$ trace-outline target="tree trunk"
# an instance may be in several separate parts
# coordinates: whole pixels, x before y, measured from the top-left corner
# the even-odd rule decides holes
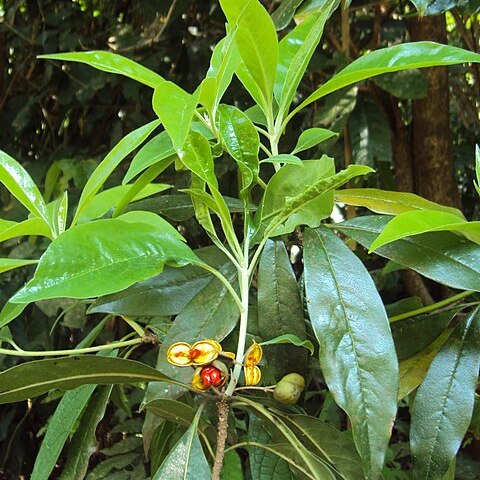
[[[428,84],[428,94],[426,98],[413,101],[412,110],[412,136],[411,141],[412,149],[414,192],[436,202],[461,208],[461,201],[454,173],[454,165],[452,155],[449,100],[448,72],[446,67],[436,67],[423,70],[427,76]],[[421,18],[412,19],[409,24],[410,37],[412,41],[422,41],[427,40],[447,44],[445,16],[430,16]]]

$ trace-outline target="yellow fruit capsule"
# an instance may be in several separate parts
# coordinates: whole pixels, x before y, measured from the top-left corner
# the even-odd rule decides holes
[[[261,378],[261,371],[259,367],[258,366],[254,366],[252,367],[244,367],[245,384],[248,386],[254,386],[258,384],[260,382]]]
[[[254,341],[247,351],[244,358],[244,368],[245,384],[248,386],[252,386],[256,385],[260,382],[261,378],[261,371],[257,365],[261,360],[263,356],[263,352],[262,348],[259,344]]]
[[[221,351],[221,345],[217,342],[213,340],[204,340],[194,343],[192,346],[185,342],[177,342],[170,346],[167,352],[167,358],[168,362],[176,366],[184,367],[193,365],[200,366],[208,364],[215,360]]]
[[[228,377],[228,370],[222,362],[214,361],[212,364],[200,367],[195,370],[191,383],[193,388],[202,392],[208,390],[211,386],[219,388],[224,385]]]

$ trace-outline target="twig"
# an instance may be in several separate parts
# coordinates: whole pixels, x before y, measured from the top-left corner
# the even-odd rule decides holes
[[[229,406],[225,398],[221,398],[217,403],[218,415],[218,421],[217,442],[215,460],[212,473],[212,480],[220,480],[221,473],[225,452],[225,445],[227,437],[228,424],[228,420]]]

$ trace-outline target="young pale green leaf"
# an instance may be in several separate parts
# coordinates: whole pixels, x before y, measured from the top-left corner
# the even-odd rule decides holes
[[[67,461],[59,480],[76,480],[79,478],[84,478],[87,472],[90,458],[96,450],[97,444],[96,432],[98,425],[105,415],[105,411],[112,391],[113,386],[104,386],[98,388],[90,400],[83,414],[78,428],[73,436],[67,455]]]
[[[432,42],[416,42],[414,43],[405,43],[382,49],[376,50],[361,57],[356,60],[342,70],[313,93],[297,107],[293,111],[289,116],[289,118],[308,105],[328,94],[365,79],[386,73],[415,68],[422,68],[436,66],[445,66],[470,62],[480,63],[480,55],[457,47],[444,45]]]
[[[161,272],[164,264],[168,262],[180,266],[190,263],[201,263],[187,245],[171,232],[172,227],[164,221],[155,225],[118,219],[107,219],[90,222],[71,228],[52,242],[41,258],[34,277],[10,300],[14,303],[26,303],[51,298],[90,298],[119,291],[139,281],[143,281]]]
[[[479,196],[480,196],[480,149],[478,145],[477,144],[475,150],[476,170],[476,181],[474,181],[474,185]]]
[[[333,137],[338,136],[338,133],[333,132],[327,129],[319,128],[309,128],[301,133],[297,141],[297,144],[291,154],[295,154],[309,149]]]
[[[266,109],[271,103],[278,56],[278,42],[274,24],[269,14],[258,0],[221,0],[220,3],[229,23],[232,27],[236,26],[235,41],[238,51],[248,72],[259,91],[262,100],[261,107]]]
[[[156,367],[159,371],[164,372],[183,382],[190,382],[193,372],[189,369],[180,369],[168,363],[166,356],[167,350],[173,343],[181,341],[192,343],[207,338],[221,342],[235,327],[239,317],[238,308],[233,298],[222,283],[216,278],[212,277],[205,287],[196,294],[177,317],[168,332],[160,348]],[[164,383],[149,384],[146,397],[146,403],[159,398],[173,398],[178,397],[182,390]],[[232,285],[236,282],[237,272],[232,263],[228,262],[219,270]]]
[[[189,480],[206,479],[211,478],[210,468],[206,459],[199,439],[197,430],[199,417],[197,415],[194,421],[172,449],[158,470],[151,480]]]
[[[15,366],[0,373],[0,404],[12,403],[21,401],[41,395],[55,388],[70,390],[83,385],[92,384],[113,385],[111,384],[163,381],[183,385],[177,380],[170,379],[157,370],[142,363],[136,361],[119,358],[95,356],[74,356],[57,359],[51,359],[32,361]]]
[[[269,369],[278,381],[285,375],[292,372],[305,373],[307,357],[305,350],[297,348],[293,345],[312,346],[311,354],[314,347],[306,340],[306,330],[303,307],[297,282],[283,241],[268,240],[260,258],[258,274],[258,324],[260,337],[264,340],[263,345],[273,345],[264,349],[268,363]],[[279,343],[294,344],[278,347],[273,346]]]
[[[325,179],[330,178],[334,173],[334,166],[333,159],[324,156],[319,160],[305,160],[302,167],[295,165],[286,165],[273,175],[268,184],[260,207],[257,211],[254,222],[260,227],[256,237],[260,237],[269,223],[280,213],[289,199],[298,197],[309,187]],[[307,202],[288,219],[282,227],[276,229],[272,234],[279,235],[285,233],[289,233],[294,230],[296,226],[303,224],[313,227],[318,226],[323,219],[329,216],[333,208],[333,193],[326,191],[318,194],[313,201]]]
[[[0,232],[0,242],[14,238],[20,236],[28,236],[32,235],[37,236],[42,236],[52,238],[52,232],[49,226],[43,218],[33,217],[18,223],[12,222],[11,221],[12,225]]]
[[[215,188],[218,188],[218,182],[215,175],[213,159],[209,143],[200,133],[191,130],[185,142],[182,147],[178,152],[179,157],[184,166],[209,185]]]
[[[185,238],[181,235],[177,229],[167,221],[156,213],[145,211],[138,211],[132,210],[118,217],[118,220],[132,224],[137,224],[137,223],[149,225],[156,229],[159,234],[169,236],[180,242],[186,242]]]
[[[397,407],[398,375],[398,365],[388,321],[382,301],[370,276],[360,260],[335,234],[324,226],[316,230],[306,229],[304,239],[305,288],[312,327],[319,343],[320,363],[325,380],[338,405],[347,413],[351,421],[354,440],[361,457],[366,478],[376,479],[380,475]]]
[[[405,237],[417,235],[424,233],[436,231],[454,230],[464,234],[476,243],[480,243],[480,222],[473,222],[469,223],[455,215],[450,213],[433,210],[417,210],[402,213],[392,219],[385,227],[369,248],[369,253],[382,246]]]
[[[268,345],[289,344],[294,345],[298,347],[302,347],[306,349],[310,352],[310,355],[313,355],[314,351],[314,346],[312,342],[308,340],[302,340],[295,335],[291,334],[286,334],[275,337],[269,340],[260,342],[259,345]]]
[[[62,450],[69,436],[83,412],[97,385],[92,384],[81,386],[64,394],[49,422],[46,433],[41,445],[40,450],[36,458],[34,468],[32,472],[31,480],[42,480],[49,477],[55,466]]]
[[[131,181],[137,175],[151,166],[161,161],[164,161],[176,153],[171,140],[167,132],[165,131],[157,135],[145,144],[134,157],[126,174],[121,183],[124,185]],[[175,158],[171,158],[171,164]]]
[[[76,52],[53,54],[43,55],[39,55],[38,58],[56,60],[62,60],[83,63],[105,72],[123,75],[133,79],[150,87],[155,88],[165,81],[161,76],[134,61],[120,55],[111,52],[101,51],[90,51],[86,52]]]
[[[31,259],[24,259],[4,258],[0,258],[0,274],[10,270],[24,266],[29,265],[35,264],[39,262],[39,260]]]
[[[219,119],[219,131],[222,139],[229,153],[237,163],[242,177],[242,182],[241,195],[246,198],[249,191],[257,182],[259,167],[258,155],[260,142],[259,135],[252,122],[245,114],[235,107],[227,105],[220,105],[218,109]]]
[[[49,217],[46,205],[40,192],[30,176],[24,168],[13,158],[0,149],[0,181],[10,192],[20,202],[34,215],[41,218],[49,225]]]
[[[306,70],[312,56],[315,51],[322,36],[325,23],[339,4],[339,0],[328,0],[323,3],[321,8],[317,14],[311,16],[303,22],[298,25],[287,35],[283,38],[279,44],[279,54],[278,63],[276,67],[276,73],[274,89],[275,97],[279,106],[280,115],[286,114],[291,103],[296,93],[299,84]]]
[[[339,190],[335,192],[335,200],[348,205],[360,206],[365,207],[376,213],[391,215],[398,215],[407,211],[428,209],[448,213],[456,216],[461,219],[465,219],[460,210],[430,201],[412,193],[382,190],[371,188],[350,188],[343,190]]]
[[[424,380],[418,390],[413,404],[410,437],[410,443],[413,457],[414,479],[431,480],[442,478],[446,473],[460,446],[469,426],[473,411],[480,364],[480,309],[478,308],[460,323],[435,357]]]
[[[94,171],[89,178],[82,192],[72,224],[74,225],[85,209],[110,175],[124,158],[139,146],[160,124],[160,120],[155,120],[131,132],[127,135],[111,150]]]
[[[172,142],[173,146],[177,151],[181,149],[184,143],[190,129],[193,117],[198,101],[200,90],[198,90],[192,95],[183,90],[182,88],[171,82],[166,81],[156,88],[152,99],[153,109],[160,119]]]
[[[262,160],[260,163],[266,163],[287,164],[291,164],[303,167],[303,161],[298,157],[292,154],[280,154],[274,156],[268,157]]]
[[[84,210],[78,220],[78,224],[87,222],[93,219],[97,219],[103,216],[110,210],[116,207],[133,185],[120,185],[122,186],[113,187],[98,193]],[[133,197],[132,201],[140,200],[156,194],[171,188],[173,186],[166,184],[155,184],[149,183]]]
[[[448,286],[462,290],[473,290],[480,291],[480,249],[477,244],[449,232],[433,232],[411,237],[407,237],[379,248],[376,253],[416,271],[426,277]],[[367,248],[369,248],[375,239],[385,227],[392,217],[379,215],[358,217],[336,225],[335,228]]]

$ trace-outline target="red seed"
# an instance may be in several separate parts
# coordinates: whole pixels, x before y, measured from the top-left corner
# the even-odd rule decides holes
[[[201,377],[203,382],[205,386],[217,386],[221,385],[223,379],[220,370],[213,366],[209,366],[203,368],[201,372]]]

